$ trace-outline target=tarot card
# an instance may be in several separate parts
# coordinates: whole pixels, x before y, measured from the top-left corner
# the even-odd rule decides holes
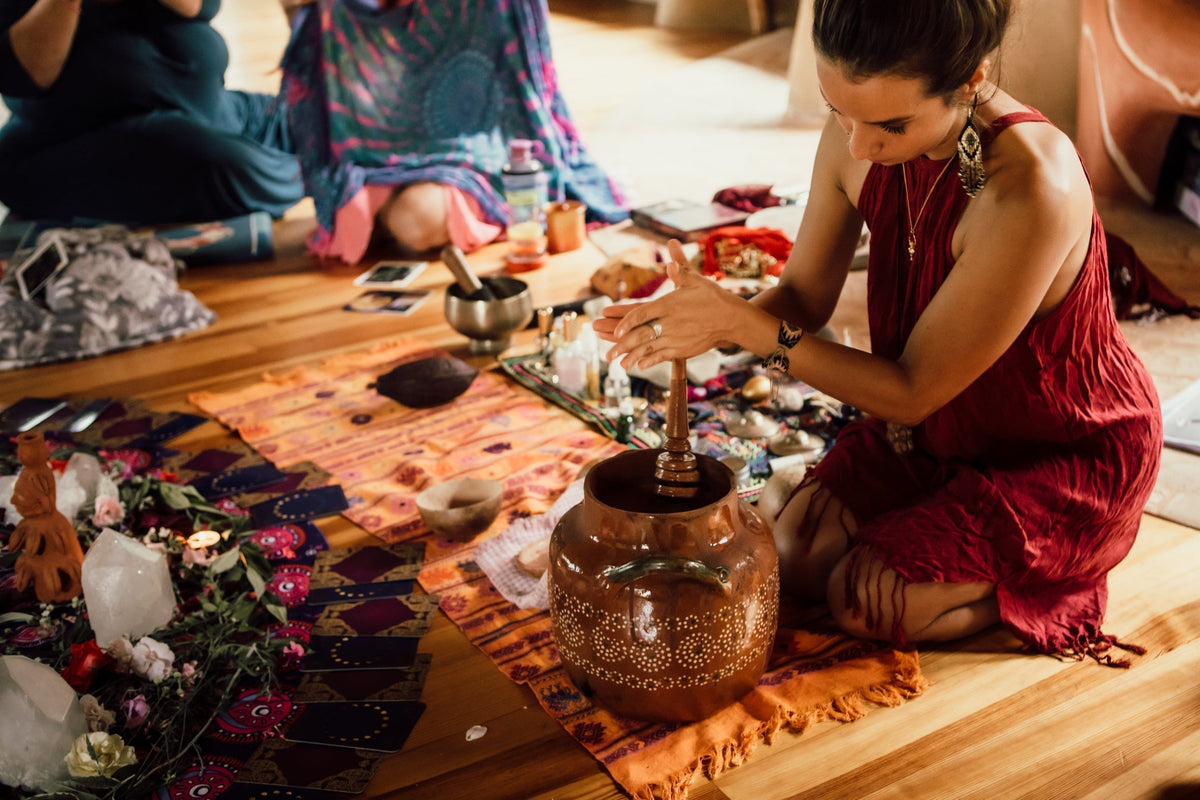
[[[65,400],[46,398],[27,397],[17,401],[0,412],[0,430],[16,432],[23,432],[31,430],[52,417],[67,405]]]
[[[304,673],[299,683],[291,692],[293,701],[299,703],[340,701],[391,700],[417,700],[421,697],[432,659],[429,653],[418,653],[411,668],[403,669],[384,669]]]
[[[300,668],[302,672],[319,672],[349,670],[406,669],[414,667],[419,639],[406,637],[369,636],[311,636],[310,643],[311,651],[302,659]]]
[[[43,294],[52,279],[69,264],[69,258],[65,247],[57,235],[51,234],[26,258],[14,268],[14,277],[22,299],[28,301],[36,298]]]
[[[360,702],[326,702],[305,704],[298,715],[285,729],[284,738],[289,741],[336,747],[353,748],[392,753],[400,750],[425,708],[425,704],[417,701],[364,701]]]
[[[208,500],[214,500],[276,484],[287,477],[271,463],[263,463],[238,469],[224,471],[217,474],[203,476],[192,481],[190,485]]]
[[[289,465],[281,470],[285,477],[277,483],[254,490],[238,494],[235,498],[238,505],[245,508],[277,498],[284,494],[315,489],[329,484],[333,476],[308,460]]]
[[[306,601],[311,606],[329,605],[336,603],[345,603],[384,598],[391,598],[412,594],[415,588],[415,580],[396,580],[357,584],[349,584],[317,588],[311,588],[310,578],[310,588]]]
[[[125,443],[125,447],[143,449],[164,443],[180,436],[200,426],[208,421],[207,417],[193,414],[181,413],[172,416],[166,421],[156,426],[147,432]]]
[[[328,550],[319,554],[314,564],[311,585],[315,588],[386,581],[414,579],[418,577],[424,557],[425,544],[421,542],[353,548],[341,548]]]
[[[303,490],[261,502],[251,506],[248,510],[256,528],[263,528],[293,522],[301,522],[336,514],[347,509],[349,505],[342,488],[337,485],[330,485],[308,490]]]
[[[372,288],[381,288],[400,289],[405,287],[424,271],[428,263],[424,261],[382,261],[371,269],[357,277],[354,281],[354,285]]]
[[[353,795],[322,789],[239,782],[235,782],[219,796],[225,800],[345,800]]]
[[[399,597],[374,599],[362,602],[326,605],[310,632],[315,635],[350,636],[378,635],[391,636],[423,636],[430,627],[440,599],[438,595],[409,595]]]
[[[431,293],[426,290],[372,290],[362,294],[342,307],[347,311],[386,314],[404,316],[409,315],[419,307],[428,297]]]
[[[289,741],[274,737],[263,741],[237,773],[240,782],[269,784],[291,788],[323,789],[358,794],[365,790],[385,753],[366,749],[336,748]]]

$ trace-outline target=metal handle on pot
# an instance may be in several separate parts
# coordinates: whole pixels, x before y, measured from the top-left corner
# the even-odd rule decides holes
[[[604,577],[614,583],[627,583],[657,572],[669,572],[706,583],[728,595],[731,590],[729,583],[729,570],[724,567],[712,567],[702,561],[678,556],[659,556],[640,556],[622,565],[607,567],[603,572]]]

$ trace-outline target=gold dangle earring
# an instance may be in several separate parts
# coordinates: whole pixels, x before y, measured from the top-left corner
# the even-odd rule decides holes
[[[972,101],[965,124],[958,137],[957,148],[959,161],[958,166],[958,174],[963,187],[969,197],[974,198],[987,182],[982,157],[982,144],[980,134],[974,124],[974,115],[978,100],[978,93]]]

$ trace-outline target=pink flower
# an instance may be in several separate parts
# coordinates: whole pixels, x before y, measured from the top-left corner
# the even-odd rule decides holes
[[[125,512],[122,504],[118,498],[110,496],[101,496],[96,499],[94,513],[92,518],[93,524],[102,528],[119,522],[123,519]]]
[[[282,660],[284,668],[290,668],[298,664],[305,654],[305,649],[301,644],[292,639],[284,648],[282,652]]]
[[[141,725],[147,717],[149,712],[149,707],[144,695],[139,694],[125,701],[122,705],[122,711],[125,717],[125,724],[128,729],[135,729]]]
[[[197,673],[194,661],[184,663],[180,668],[181,677],[189,684],[193,682]]]
[[[185,565],[192,565],[198,567],[205,567],[216,557],[205,548],[193,548],[185,545],[182,554],[182,560]]]

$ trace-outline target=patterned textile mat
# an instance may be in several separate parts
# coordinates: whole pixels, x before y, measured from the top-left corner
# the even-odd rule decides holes
[[[450,405],[429,409],[408,409],[378,394],[372,387],[375,377],[411,360],[445,353],[417,340],[400,340],[272,377],[232,393],[196,393],[190,400],[236,431],[255,449],[282,469],[305,459],[328,471],[343,487],[351,505],[345,515],[386,542],[423,541],[427,550],[419,581],[425,590],[441,596],[440,608],[512,681],[529,686],[546,712],[598,759],[633,798],[682,798],[698,773],[714,776],[743,762],[756,745],[781,730],[802,731],[811,723],[827,719],[850,721],[863,715],[870,703],[892,706],[921,693],[925,686],[916,654],[844,637],[826,621],[783,613],[772,661],[758,688],[740,702],[699,723],[684,725],[649,724],[616,717],[593,705],[572,685],[559,661],[547,612],[519,609],[502,597],[472,559],[477,544],[501,533],[515,519],[545,513],[585,464],[625,449],[580,420],[495,372],[480,373],[467,391]],[[505,485],[501,515],[489,529],[472,541],[451,540],[428,531],[415,508],[414,495],[427,486],[459,475],[499,479]]]

